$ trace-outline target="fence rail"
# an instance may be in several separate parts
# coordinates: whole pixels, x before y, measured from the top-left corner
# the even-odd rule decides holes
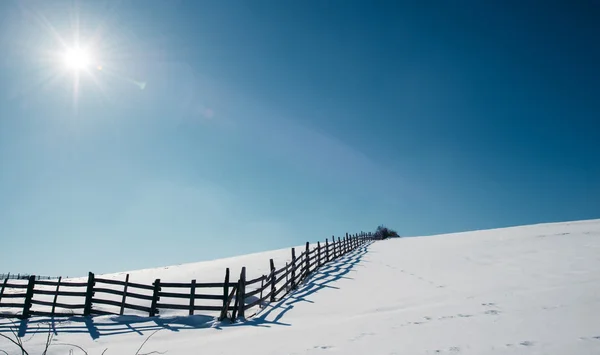
[[[246,280],[246,267],[242,267],[238,280],[233,283],[230,279],[230,269],[226,268],[224,281],[219,283],[200,283],[193,279],[190,283],[172,282],[163,282],[158,278],[150,285],[130,282],[128,273],[123,281],[96,277],[93,273],[89,272],[87,282],[62,281],[61,277],[55,279],[43,279],[34,275],[27,275],[27,283],[19,283],[22,278],[5,275],[4,280],[0,282],[0,317],[15,317],[24,319],[33,316],[46,316],[57,317],[79,315],[87,316],[98,315],[123,315],[130,312],[140,312],[152,317],[159,315],[161,311],[172,310],[185,310],[191,315],[198,311],[207,312],[218,312],[218,320],[244,318],[247,311],[256,307],[261,308],[268,303],[283,297],[297,288],[300,283],[316,270],[375,239],[370,233],[361,233],[356,235],[327,239],[311,249],[308,241],[303,251],[297,256],[295,247],[291,249],[291,261],[277,269],[272,258],[269,262],[270,273]]]

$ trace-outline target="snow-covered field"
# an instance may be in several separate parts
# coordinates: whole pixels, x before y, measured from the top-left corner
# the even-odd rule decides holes
[[[53,323],[56,333],[48,354],[68,354],[73,347],[59,344],[76,344],[87,350],[90,355],[101,354],[106,347],[106,354],[134,354],[147,337],[157,331],[148,341],[140,353],[156,351],[172,355],[187,354],[330,354],[600,354],[600,220],[528,226],[417,238],[406,238],[376,242],[322,268],[294,293],[262,310],[257,316],[238,324],[220,324],[207,316],[171,316],[157,318],[105,316],[88,319],[78,317]],[[133,282],[148,283],[157,278],[172,281],[188,281],[193,278],[204,281],[222,281],[225,267],[230,267],[234,276],[242,265],[248,267],[249,279],[267,272],[269,258],[274,258],[277,268],[289,259],[289,248],[241,257],[129,273]],[[42,318],[34,318],[16,326],[30,354],[41,354],[49,321]],[[21,354],[8,340],[0,339],[0,348],[11,354]],[[0,334],[10,335],[8,320],[0,320]],[[109,277],[124,277],[116,274]]]

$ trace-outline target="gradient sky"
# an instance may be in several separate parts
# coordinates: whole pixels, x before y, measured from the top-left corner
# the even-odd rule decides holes
[[[72,275],[111,272],[191,262],[291,246],[386,224],[404,235],[423,235],[547,222],[600,218],[600,3],[596,1],[259,1],[4,1],[0,6],[0,272]],[[76,72],[66,70],[57,58],[78,39],[81,46],[90,46],[95,64],[75,82]]]

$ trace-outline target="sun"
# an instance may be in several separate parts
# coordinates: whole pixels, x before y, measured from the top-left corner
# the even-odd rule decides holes
[[[71,70],[78,71],[87,69],[91,64],[91,59],[90,54],[87,50],[80,48],[71,48],[65,52],[64,57],[64,62],[66,67]]]

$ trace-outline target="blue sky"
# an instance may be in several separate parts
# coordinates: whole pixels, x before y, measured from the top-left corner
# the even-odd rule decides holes
[[[526,224],[600,218],[600,47],[596,44],[600,31],[598,2],[456,1],[178,1],[0,1],[0,243],[2,250],[0,271],[59,275],[83,275],[89,270],[101,273],[198,261],[283,247],[362,230],[371,230],[383,223],[406,235],[423,235]],[[67,70],[59,58],[78,38],[81,47],[89,47],[91,62],[85,71]]]

